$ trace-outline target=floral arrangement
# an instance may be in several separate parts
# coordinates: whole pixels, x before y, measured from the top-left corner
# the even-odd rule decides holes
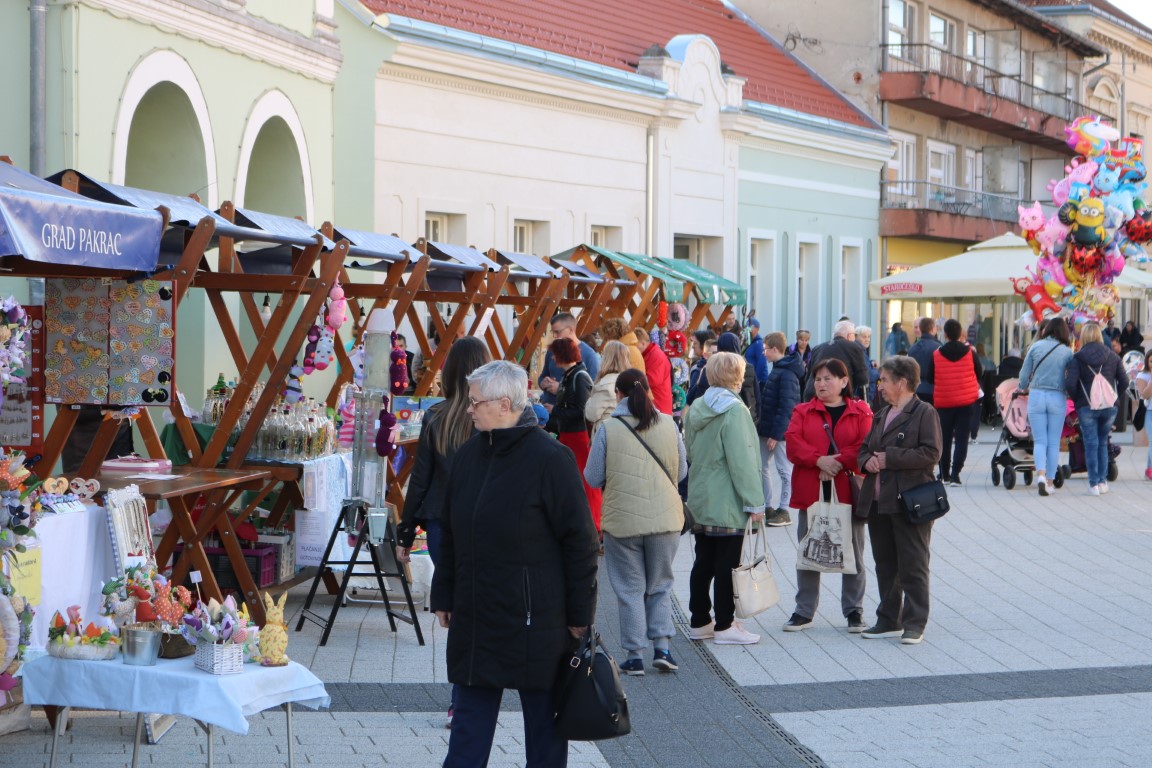
[[[123,576],[110,580],[102,585],[103,603],[101,607],[102,615],[113,617],[118,625],[134,622],[141,624],[158,624],[169,629],[179,628],[182,624],[185,613],[192,605],[192,595],[186,587],[179,585],[174,586],[161,574],[156,571],[152,563],[127,567]]]
[[[33,475],[24,465],[25,457],[23,453],[0,454],[0,563],[8,558],[16,562],[15,555],[26,551],[24,538],[35,536],[33,530],[40,512],[39,496],[36,490],[41,482],[26,483]],[[9,581],[0,568],[0,591],[7,592],[10,588]]]
[[[10,296],[0,302],[0,403],[3,403],[3,392],[10,382],[22,383],[27,375],[24,370],[25,354],[25,336],[29,325],[27,313],[14,297]]]
[[[246,606],[238,609],[235,599],[230,594],[222,603],[213,598],[206,604],[198,600],[194,609],[183,617],[181,633],[190,644],[195,645],[199,642],[222,644],[246,644],[250,630]]]
[[[99,627],[92,623],[84,625],[78,604],[67,608],[67,620],[57,611],[53,614],[48,631],[49,643],[67,647],[80,646],[97,646],[102,647],[119,645],[119,639],[110,629]]]

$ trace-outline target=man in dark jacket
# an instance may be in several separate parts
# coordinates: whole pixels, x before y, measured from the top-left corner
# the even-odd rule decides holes
[[[862,393],[866,391],[869,382],[868,367],[863,349],[855,340],[855,324],[849,320],[841,320],[834,326],[832,339],[814,349],[806,370],[811,370],[819,360],[832,357],[841,360],[849,371],[853,393]],[[804,392],[804,400],[811,399],[815,393],[814,382],[808,377]]]
[[[765,351],[760,334],[760,321],[754,316],[748,319],[747,325],[750,335],[749,345],[743,353],[747,364],[752,367],[758,384],[762,384],[767,380],[769,372]]]
[[[453,725],[445,767],[486,765],[504,689],[518,690],[524,718],[527,765],[565,765],[568,743],[554,732],[552,690],[554,679],[574,640],[586,633],[594,614],[598,542],[577,464],[571,451],[538,428],[527,406],[527,376],[523,369],[505,360],[484,364],[469,376],[470,412],[479,433],[461,447],[453,464],[443,525],[442,555],[432,583],[431,606],[442,627],[449,628],[446,655],[449,681],[457,685]]]
[[[792,411],[800,403],[801,381],[805,374],[805,368],[798,352],[787,353],[786,336],[780,332],[771,332],[764,339],[765,355],[772,368],[767,379],[761,386],[758,402],[759,408],[757,431],[760,438],[761,469],[766,503],[766,525],[777,527],[791,525],[791,519],[788,507],[791,496],[792,464],[787,457],[784,436],[790,422]]]
[[[942,346],[936,336],[936,324],[934,319],[925,316],[919,322],[920,337],[909,350],[908,355],[914,358],[920,366],[920,382],[916,390],[916,394],[922,401],[932,404],[934,395],[934,374],[933,353]]]

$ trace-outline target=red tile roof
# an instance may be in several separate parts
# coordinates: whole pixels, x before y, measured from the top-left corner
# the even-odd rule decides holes
[[[635,73],[641,53],[654,44],[666,45],[673,37],[683,34],[705,34],[717,45],[723,62],[746,81],[743,98],[854,125],[875,128],[876,124],[830,85],[826,84],[774,41],[757,31],[718,0],[481,0],[359,0],[375,14],[389,13],[516,43]]]

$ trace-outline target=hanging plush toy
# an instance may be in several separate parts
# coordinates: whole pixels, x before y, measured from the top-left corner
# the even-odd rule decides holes
[[[304,353],[302,370],[304,375],[310,375],[316,368],[315,364],[317,347],[321,334],[320,326],[315,323],[309,329],[307,336],[307,342]]]
[[[347,317],[347,301],[345,297],[345,293],[339,282],[335,282],[329,293],[330,303],[327,320],[328,327],[335,331],[342,327],[346,321]]]
[[[335,360],[335,343],[334,334],[330,327],[325,326],[321,331],[319,340],[316,344],[314,365],[317,370],[324,370]]]
[[[407,389],[409,382],[406,352],[398,346],[397,334],[394,330],[391,334],[392,348],[390,355],[391,364],[389,369],[390,391],[395,396],[403,395]]]
[[[380,457],[391,457],[396,449],[396,443],[399,433],[399,427],[396,416],[385,406],[381,411],[379,417],[379,428],[375,441],[375,448]]]
[[[302,378],[304,374],[304,370],[301,366],[294,363],[289,372],[285,387],[284,396],[287,401],[292,404],[298,403],[302,397],[303,393],[303,383]]]
[[[358,387],[363,387],[365,374],[366,356],[364,344],[356,344],[352,341],[349,341],[346,346],[352,371],[352,381]]]

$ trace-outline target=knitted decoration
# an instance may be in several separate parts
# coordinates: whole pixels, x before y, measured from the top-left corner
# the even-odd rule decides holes
[[[661,328],[666,328],[668,321],[669,309],[668,302],[661,300],[658,305],[657,326]]]
[[[392,363],[389,369],[390,389],[393,396],[403,395],[407,389],[409,381],[407,366],[407,358],[405,350],[399,348],[397,344],[397,335],[395,331],[391,332],[392,349],[390,356]]]
[[[685,305],[681,303],[669,304],[667,315],[667,327],[669,331],[682,331],[686,328],[689,317],[688,311]]]
[[[380,426],[375,439],[375,448],[380,457],[391,457],[396,450],[396,443],[399,433],[399,428],[396,416],[385,407],[380,411],[379,420]]]

